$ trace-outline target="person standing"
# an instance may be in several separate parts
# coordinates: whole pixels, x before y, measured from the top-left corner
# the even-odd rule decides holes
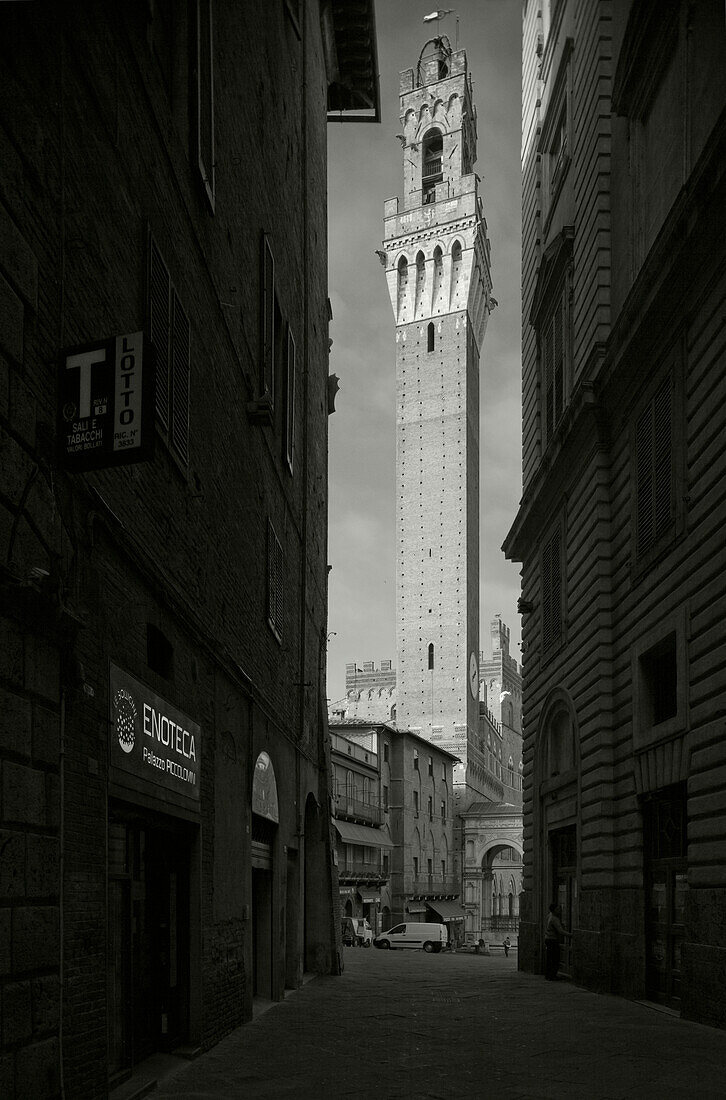
[[[549,907],[549,911],[546,922],[545,935],[545,979],[553,981],[557,980],[560,961],[560,947],[566,936],[570,938],[570,934],[565,930],[562,924],[562,908],[556,903],[552,903]]]
[[[508,957],[509,951],[511,944],[510,938],[507,936],[503,942],[505,957]]]

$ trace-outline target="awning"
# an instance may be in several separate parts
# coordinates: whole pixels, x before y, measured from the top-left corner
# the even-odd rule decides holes
[[[425,913],[425,906],[423,903],[415,902],[409,902],[406,906],[406,911],[409,913]]]
[[[342,840],[346,843],[356,844],[369,847],[392,849],[394,845],[390,838],[383,830],[350,822],[334,819],[335,828]]]
[[[381,896],[379,891],[366,889],[367,888],[358,888],[358,893],[363,904],[379,903]]]
[[[435,901],[427,901],[425,904],[445,922],[464,920],[465,914],[464,910],[458,901],[446,900],[437,900]]]

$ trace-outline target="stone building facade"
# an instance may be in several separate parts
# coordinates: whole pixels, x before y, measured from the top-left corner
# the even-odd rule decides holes
[[[444,922],[448,925],[452,941],[462,942],[464,937],[464,911],[459,899],[460,879],[455,869],[454,788],[454,770],[457,760],[449,752],[410,732],[382,723],[369,723],[350,719],[330,724],[331,736],[346,740],[377,755],[384,829],[393,842],[390,851],[382,853],[382,866],[386,872],[387,882],[382,890],[377,912],[367,910],[371,926],[385,930],[405,920]]]
[[[0,899],[2,1026],[0,1095],[101,1097],[154,1051],[202,1050],[251,1017],[254,995],[278,999],[310,969],[331,972],[338,966],[337,884],[332,861],[325,698],[328,321],[326,254],[326,117],[378,112],[372,4],[358,4],[356,18],[338,5],[280,3],[258,6],[206,0],[183,4],[3,4],[0,13],[0,514],[0,653],[2,812]]]
[[[690,1018],[726,1027],[722,977],[725,963],[726,831],[723,796],[724,636],[717,611],[725,593],[721,557],[723,511],[724,339],[726,164],[726,32],[723,5],[715,0],[664,4],[618,0],[523,4],[523,497],[504,552],[523,567],[525,892],[520,927],[520,966],[542,968],[542,928],[549,901],[560,900],[574,938],[563,959],[565,972],[590,987],[665,1003]]]
[[[375,936],[380,931],[391,910],[389,882],[390,876],[390,856],[393,846],[387,822],[388,805],[384,806],[381,791],[381,774],[378,739],[373,731],[367,737],[347,738],[344,726],[330,729],[331,757],[331,790],[339,888],[340,916],[366,918]]]

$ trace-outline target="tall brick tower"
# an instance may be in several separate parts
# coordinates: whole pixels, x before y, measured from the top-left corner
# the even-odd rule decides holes
[[[386,273],[396,325],[397,435],[397,726],[410,729],[456,753],[463,763],[455,769],[458,809],[484,793],[479,781],[485,764],[479,737],[479,361],[490,305],[491,290],[489,244],[473,166],[476,158],[476,117],[465,50],[453,50],[444,35],[426,42],[416,68],[401,73],[400,91],[404,192],[402,210],[396,197],[385,202]]]

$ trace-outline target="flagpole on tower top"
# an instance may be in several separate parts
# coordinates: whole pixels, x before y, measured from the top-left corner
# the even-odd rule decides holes
[[[423,23],[435,22],[434,21],[438,23],[448,15],[454,13],[456,9],[438,9],[423,17]],[[459,18],[456,14],[456,49],[458,52],[459,46]]]

